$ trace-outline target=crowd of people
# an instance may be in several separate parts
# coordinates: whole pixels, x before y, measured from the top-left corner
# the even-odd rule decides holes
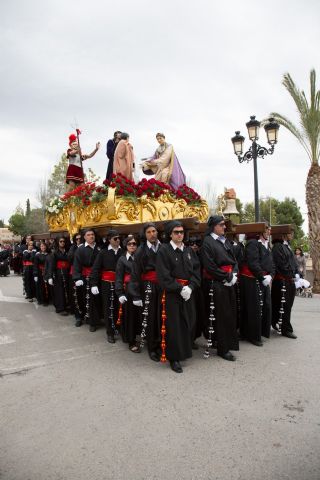
[[[284,337],[296,339],[291,322],[291,312],[296,289],[305,286],[304,273],[298,265],[290,244],[292,232],[272,237],[272,249],[269,242],[270,228],[266,223],[261,231],[247,234],[245,242],[241,242],[233,235],[227,236],[224,216],[215,215],[209,218],[204,236],[187,236],[182,222],[175,220],[167,222],[164,233],[159,233],[155,224],[146,223],[140,236],[130,235],[121,238],[118,230],[110,229],[106,238],[99,242],[94,230],[88,228],[83,235],[75,234],[72,244],[64,237],[43,241],[36,247],[30,236],[22,247],[23,281],[25,296],[30,302],[36,299],[39,304],[45,306],[52,302],[59,315],[74,315],[76,328],[88,323],[90,332],[95,332],[100,325],[105,324],[107,340],[111,344],[116,342],[119,334],[132,353],[139,353],[145,347],[148,351],[150,359],[156,362],[168,360],[173,371],[179,373],[183,371],[180,362],[192,357],[192,349],[198,349],[197,339],[203,335],[206,340],[205,357],[209,356],[215,348],[218,355],[229,362],[236,359],[233,352],[239,350],[239,339],[246,340],[259,347],[263,346],[263,338],[270,338],[271,326]]]

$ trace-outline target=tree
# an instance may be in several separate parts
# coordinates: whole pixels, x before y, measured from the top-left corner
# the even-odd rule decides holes
[[[28,217],[26,217],[26,229],[27,233],[35,234],[40,233],[44,233],[48,231],[48,226],[45,219],[45,213],[43,209],[41,208],[34,208],[33,210],[32,208]]]
[[[4,228],[5,226],[4,220],[2,219],[0,219],[0,228]]]
[[[313,288],[316,293],[320,293],[320,204],[319,200],[320,196],[320,167],[319,163],[320,151],[320,91],[316,89],[316,73],[313,68],[310,73],[310,99],[308,101],[304,91],[299,89],[294,82],[289,73],[284,74],[282,83],[292,98],[298,111],[300,127],[297,127],[288,117],[276,112],[271,113],[272,117],[291,132],[301,144],[305,151],[311,163],[307,176],[306,189],[306,201],[308,209],[309,235],[310,250],[313,266],[314,279]]]
[[[68,166],[68,161],[67,156],[64,152],[61,156],[59,163],[55,165],[53,171],[50,176],[47,183],[47,196],[48,200],[54,197],[61,195],[65,192],[66,188],[66,184],[65,182],[66,178],[66,174]]]
[[[31,210],[29,197],[26,202],[26,211],[25,216],[28,217],[29,217]]]
[[[20,205],[18,205],[14,214],[10,217],[8,222],[10,231],[17,235],[23,236],[27,233],[26,222],[26,218],[22,209]]]

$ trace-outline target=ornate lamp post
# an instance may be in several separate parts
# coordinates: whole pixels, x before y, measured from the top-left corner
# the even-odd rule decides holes
[[[234,148],[234,152],[237,156],[240,163],[253,161],[254,171],[254,192],[255,214],[255,221],[258,223],[260,214],[259,209],[258,179],[257,168],[257,158],[264,158],[264,156],[273,154],[274,150],[274,146],[278,140],[278,136],[279,124],[272,118],[270,118],[264,127],[267,137],[268,142],[271,147],[267,148],[259,145],[257,142],[259,138],[260,121],[256,120],[255,116],[251,116],[250,121],[246,123],[249,138],[252,142],[252,144],[248,151],[242,156],[243,150],[243,146],[245,138],[240,134],[240,130],[235,132],[235,136],[231,139]]]

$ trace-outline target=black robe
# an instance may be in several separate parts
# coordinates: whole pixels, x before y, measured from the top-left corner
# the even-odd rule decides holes
[[[182,252],[181,249],[174,249],[171,244],[165,244],[159,251],[157,258],[156,270],[160,287],[165,291],[166,331],[166,358],[170,361],[177,361],[184,360],[192,356],[192,345],[196,320],[195,304],[193,293],[188,301],[185,301],[180,294],[183,287],[176,279],[188,280],[188,285],[193,292],[199,286],[201,281],[200,268],[200,264],[196,255],[190,247],[184,247]]]
[[[123,253],[123,249],[119,248],[116,254],[113,249],[104,249],[100,250],[94,262],[90,278],[91,286],[97,286],[101,293],[103,316],[106,327],[107,335],[114,335],[116,329],[115,327],[118,316],[119,303],[118,298],[115,293],[115,282],[101,280],[101,275],[103,271],[115,272],[117,263],[120,257]]]
[[[33,275],[39,279],[35,282],[36,288],[36,296],[38,304],[49,305],[49,290],[47,282],[45,280],[45,268],[46,258],[48,257],[48,253],[37,252],[34,258],[34,262]]]
[[[243,265],[249,269],[253,276],[249,276],[246,269],[247,274],[241,274],[240,280],[242,299],[242,309],[240,331],[242,337],[252,341],[261,342],[261,335],[269,339],[271,324],[271,287],[262,284],[265,275],[269,275],[274,276],[275,270],[272,256],[270,248],[266,248],[263,244],[256,239],[249,239],[246,244]]]
[[[78,296],[77,287],[76,289],[75,283],[72,277],[73,273],[74,256],[78,246],[75,242],[70,247],[67,256],[68,260],[70,264],[69,287],[70,313],[75,315],[76,320],[83,320],[84,312],[83,296],[81,295]]]
[[[70,268],[69,264],[66,250],[63,251],[58,249],[53,251],[51,260],[48,265],[50,269],[49,272],[49,278],[53,278],[54,283],[53,288],[54,304],[57,314],[65,311],[69,311],[70,307],[69,292],[69,272]],[[67,262],[65,268],[57,268],[58,261]]]
[[[299,273],[293,252],[290,247],[279,240],[273,242],[272,253],[276,271],[276,274],[273,282],[271,295],[272,299],[272,324],[275,328],[279,321],[281,304],[283,306],[284,312],[282,316],[282,323],[281,330],[282,334],[289,332],[293,332],[293,328],[291,324],[291,312],[295,297],[295,292],[296,292],[294,280],[295,278],[295,274]],[[281,303],[282,293],[284,293],[285,303]],[[285,292],[280,291],[284,286]]]
[[[215,310],[214,334],[213,338],[217,341],[217,350],[219,355],[223,355],[230,350],[239,350],[239,342],[236,328],[237,322],[236,293],[234,287],[228,287],[223,284],[232,280],[233,274],[238,272],[238,266],[234,254],[232,246],[226,238],[225,245],[220,241],[215,239],[210,235],[206,235],[200,250],[200,256],[203,267],[207,273],[203,277],[203,281],[208,323],[210,308],[209,293],[211,288],[213,288],[213,299]],[[221,267],[228,265],[232,265],[232,273],[225,272]],[[212,277],[209,279],[205,277]]]
[[[76,293],[79,300],[79,304],[84,305],[83,317],[90,326],[97,327],[100,320],[100,311],[99,313],[100,305],[99,298],[91,293],[90,275],[84,275],[83,268],[88,268],[92,269],[94,262],[100,251],[99,247],[95,244],[94,249],[88,245],[83,244],[78,247],[75,253],[74,257],[72,277],[75,283],[78,280],[83,280],[84,284],[82,287],[76,287],[77,289]]]
[[[116,271],[115,291],[118,298],[122,296],[126,296],[127,300],[122,306],[121,331],[122,338],[125,343],[129,343],[129,347],[135,344],[136,338],[141,332],[141,309],[133,304],[133,300],[128,290],[128,282],[124,283],[125,275],[131,275],[133,263],[132,255],[128,260],[126,254],[121,256],[117,264]]]
[[[23,276],[24,290],[26,295],[26,299],[33,299],[35,296],[35,285],[33,271],[34,258],[36,253],[36,250],[28,251],[30,250],[25,250],[23,253],[23,263],[26,262],[30,262],[33,264],[31,265],[23,265]]]
[[[131,276],[131,280],[128,286],[128,290],[133,300],[142,300],[145,308],[146,308],[145,299],[148,294],[150,301],[148,305],[148,311],[146,333],[148,348],[148,352],[156,352],[161,355],[160,345],[161,341],[161,298],[162,290],[159,284],[151,281],[142,280],[142,275],[151,272],[155,272],[157,256],[162,247],[159,242],[157,253],[148,247],[147,243],[144,243],[139,246],[135,254]],[[147,292],[149,289],[150,293]]]

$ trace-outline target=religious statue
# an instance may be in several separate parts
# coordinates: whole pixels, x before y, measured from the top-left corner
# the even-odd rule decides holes
[[[77,128],[77,135],[73,134],[69,135],[69,148],[67,151],[67,156],[69,164],[66,175],[66,182],[68,185],[68,189],[69,191],[73,190],[76,186],[84,182],[84,173],[82,163],[85,160],[93,157],[100,148],[100,142],[96,142],[96,148],[89,154],[82,154],[80,145],[79,136],[81,132]]]
[[[152,157],[143,160],[141,166],[144,174],[149,175],[155,175],[155,179],[170,185],[175,191],[180,185],[185,184],[186,180],[185,174],[183,172],[177,157],[174,151],[173,146],[165,141],[165,135],[162,133],[157,133],[156,138],[159,144],[159,146]]]
[[[134,157],[133,148],[129,141],[129,133],[122,132],[120,137],[121,139],[117,145],[114,153],[113,172],[114,174],[120,173],[128,179],[133,181],[134,161]]]

